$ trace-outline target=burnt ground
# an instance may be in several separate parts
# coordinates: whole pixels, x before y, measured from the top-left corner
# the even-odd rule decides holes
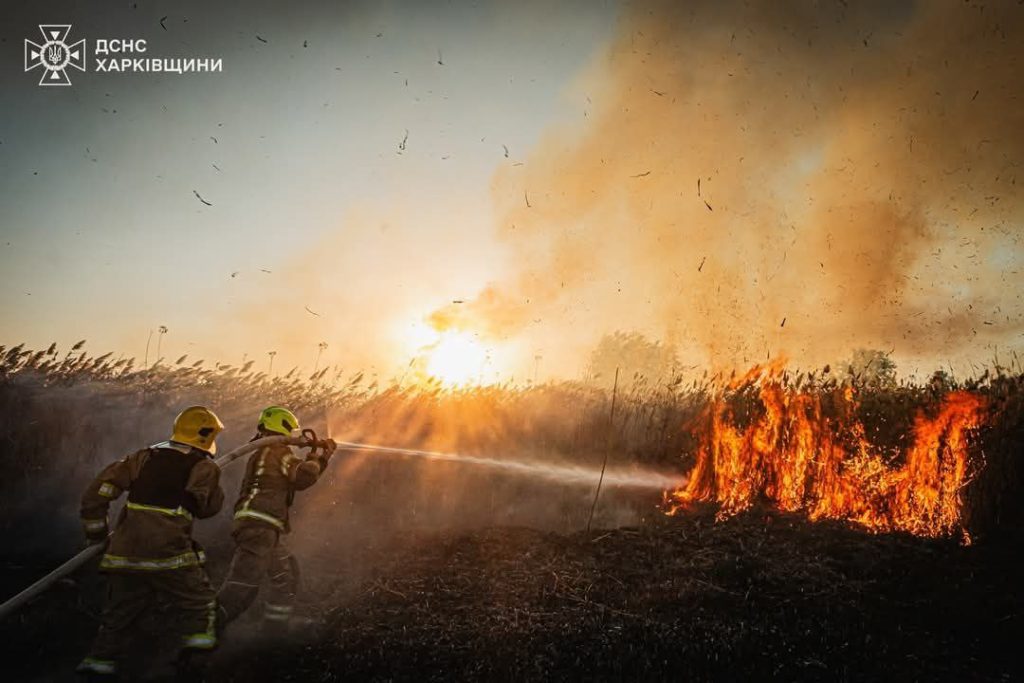
[[[965,547],[951,541],[863,533],[840,524],[814,523],[773,513],[754,512],[716,524],[709,513],[654,520],[640,527],[564,535],[519,528],[492,528],[457,534],[406,534],[390,543],[368,544],[337,558],[335,574],[323,574],[324,556],[310,562],[318,577],[307,581],[302,611],[317,621],[285,642],[260,637],[244,622],[234,629],[232,642],[216,655],[210,679],[223,681],[672,679],[903,680],[1015,680],[1021,673],[1024,598],[1017,540],[992,541]],[[60,680],[88,645],[101,586],[88,572],[79,581],[65,583],[1,627],[14,680]],[[8,567],[6,573],[36,574],[38,569]]]

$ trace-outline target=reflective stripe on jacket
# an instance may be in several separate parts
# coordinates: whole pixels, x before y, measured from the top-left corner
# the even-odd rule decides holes
[[[165,442],[136,452],[106,467],[87,488],[82,498],[81,515],[85,529],[96,532],[106,526],[110,503],[123,493],[128,492],[128,501],[122,511],[100,566],[104,571],[160,571],[200,565],[206,559],[191,537],[193,519],[211,517],[223,506],[224,494],[219,484],[220,470],[207,453],[177,442]]]
[[[234,515],[236,523],[268,525],[282,532],[289,531],[289,511],[294,491],[306,489],[316,482],[321,472],[320,462],[314,459],[306,460],[294,454],[291,448],[282,444],[275,444],[263,448],[252,455],[248,461]]]

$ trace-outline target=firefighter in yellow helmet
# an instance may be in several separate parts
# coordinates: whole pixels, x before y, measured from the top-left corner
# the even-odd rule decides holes
[[[225,426],[210,409],[195,405],[182,411],[175,420],[171,439],[133,453],[103,469],[86,490],[81,501],[81,517],[86,536],[92,542],[101,542],[108,537],[108,508],[113,501],[127,492],[127,500],[110,538],[99,568],[108,575],[108,598],[103,610],[100,628],[91,651],[77,669],[88,680],[115,679],[119,662],[131,649],[138,619],[161,602],[173,608],[181,638],[178,667],[185,676],[206,658],[195,656],[213,649],[216,644],[215,617],[215,594],[204,568],[204,554],[192,537],[193,520],[214,516],[223,506],[224,494],[219,484],[220,470],[211,457],[215,450],[215,439]]]
[[[286,627],[291,618],[298,581],[298,565],[282,541],[282,535],[289,532],[289,510],[296,492],[312,486],[321,475],[335,449],[333,441],[328,440],[326,448],[313,449],[306,458],[294,454],[289,446],[282,444],[266,446],[250,456],[235,508],[233,533],[236,549],[225,580],[218,595],[220,625],[225,625],[239,616],[252,604],[265,577],[269,579],[270,589],[265,599],[263,616],[265,625],[272,629]],[[300,428],[298,419],[291,411],[278,405],[265,408],[259,417],[256,438],[277,435],[290,435]]]

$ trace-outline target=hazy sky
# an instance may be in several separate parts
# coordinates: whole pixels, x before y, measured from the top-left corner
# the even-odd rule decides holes
[[[687,363],[745,364],[783,353],[804,364],[833,361],[860,345],[891,350],[903,365],[982,361],[1024,349],[1020,168],[1024,153],[1024,112],[1020,84],[1024,7],[1016,2],[659,2],[409,2],[239,3],[169,2],[135,10],[132,2],[26,4],[0,18],[0,283],[0,343],[68,344],[85,337],[91,349],[143,356],[149,331],[167,325],[162,355],[237,361],[278,351],[275,369],[312,365],[322,340],[327,362],[390,373],[408,362],[439,319],[480,338],[506,373],[529,374],[539,353],[544,376],[576,376],[601,333],[631,328],[675,344]],[[163,75],[71,72],[71,88],[41,88],[22,68],[22,40],[37,39],[40,22],[73,24],[74,39],[145,38],[149,56],[221,58],[222,74]]]
[[[377,347],[394,347],[403,330],[454,297],[469,297],[506,265],[493,237],[490,183],[497,166],[519,161],[552,123],[583,116],[579,104],[569,96],[573,80],[611,36],[618,8],[602,2],[410,2],[246,3],[169,2],[135,10],[130,2],[53,4],[0,18],[0,85],[4,106],[0,119],[0,268],[5,295],[0,303],[3,344],[26,340],[32,347],[88,337],[90,348],[142,355],[150,328],[167,325],[163,355],[211,355],[230,361],[280,348],[279,366],[312,363],[318,341],[329,342],[327,355],[340,362],[357,349],[363,363]],[[199,75],[121,75],[71,71],[71,88],[39,88],[38,72],[22,73],[22,39],[37,39],[39,22],[73,23],[72,38],[145,38],[149,55],[222,57],[224,73]],[[201,205],[193,189],[214,206]]]

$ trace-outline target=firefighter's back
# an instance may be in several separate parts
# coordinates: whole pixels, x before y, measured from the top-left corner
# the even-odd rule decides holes
[[[145,570],[174,569],[182,566],[202,564],[203,557],[192,540],[193,519],[207,515],[209,506],[201,507],[194,493],[189,492],[189,482],[195,468],[210,469],[205,477],[202,472],[195,478],[211,480],[217,477],[219,471],[206,455],[183,444],[165,442],[128,456],[126,465],[133,477],[129,488],[127,501],[101,564],[103,570]]]
[[[115,676],[121,663],[132,652],[139,619],[161,601],[177,613],[172,625],[181,640],[181,665],[188,669],[200,653],[211,651],[216,644],[215,594],[203,567],[204,555],[192,538],[193,521],[217,514],[225,498],[219,483],[220,468],[213,462],[214,440],[223,427],[218,418],[206,408],[196,406],[183,411],[176,420],[171,440],[135,452],[103,469],[84,492],[80,511],[87,537],[96,543],[107,537],[109,505],[125,493],[127,500],[101,560],[101,570],[109,574],[108,593],[99,631],[90,654],[80,664],[78,671],[91,678]]]

